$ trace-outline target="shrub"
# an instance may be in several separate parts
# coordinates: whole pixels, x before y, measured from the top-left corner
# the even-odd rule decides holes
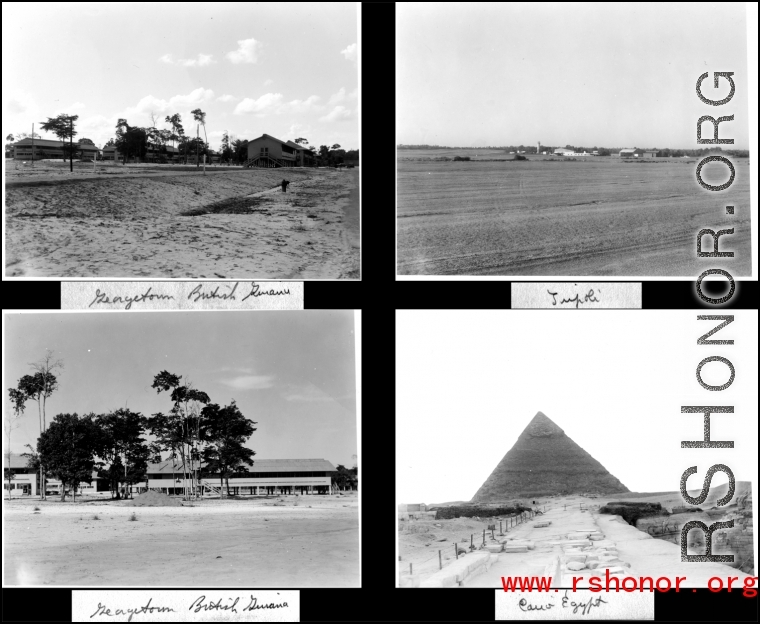
[[[133,512],[129,518],[129,521],[137,521],[137,517],[135,512]]]
[[[93,516],[93,520],[100,520],[99,516],[97,514]]]
[[[599,513],[606,514],[620,515],[625,521],[634,526],[637,520],[643,517],[659,515],[667,515],[667,510],[663,509],[660,503],[617,502],[616,502],[611,502],[600,508]]]
[[[471,160],[470,157],[464,156],[466,157],[456,156],[452,159],[455,161],[469,161]]]
[[[436,520],[447,519],[451,519],[461,517],[486,517],[513,514],[517,514],[530,509],[519,505],[515,507],[498,507],[456,506],[439,508],[433,507],[429,511],[436,511]]]

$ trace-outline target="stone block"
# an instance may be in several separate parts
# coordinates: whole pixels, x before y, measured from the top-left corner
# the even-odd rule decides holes
[[[566,567],[568,570],[577,571],[582,570],[586,568],[586,566],[583,562],[579,561],[571,561],[567,562]]]
[[[508,553],[518,553],[527,552],[528,550],[527,546],[523,545],[515,545],[505,544],[503,552]]]
[[[489,544],[486,546],[486,550],[492,553],[497,553],[501,552],[503,548],[503,544]]]
[[[584,554],[565,554],[564,559],[564,560],[568,562],[572,561],[576,562],[580,562],[584,563],[586,560],[586,555]]]

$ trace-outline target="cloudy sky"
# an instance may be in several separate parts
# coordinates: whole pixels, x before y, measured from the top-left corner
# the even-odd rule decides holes
[[[711,339],[735,339],[735,345],[697,345],[697,339],[718,323],[696,320],[697,310],[639,311],[610,310],[566,311],[541,310],[399,311],[397,315],[397,487],[399,503],[436,503],[471,499],[538,411],[543,412],[633,492],[678,491],[682,472],[695,465],[699,471],[688,479],[688,489],[700,489],[709,466],[718,463],[729,465],[737,480],[757,482],[757,311],[734,310],[735,321]],[[682,405],[734,405],[734,414],[714,414],[711,420],[711,440],[735,440],[735,449],[681,449],[681,440],[702,440],[703,415],[680,413]],[[733,384],[721,392],[708,392],[697,383],[694,370],[703,358],[716,355],[729,358],[737,372]],[[725,383],[729,376],[723,364],[712,362],[702,368],[703,379],[709,384]],[[724,472],[715,473],[713,486],[728,481]]]
[[[10,314],[5,316],[4,388],[14,387],[20,377],[31,372],[28,363],[39,360],[49,348],[63,361],[65,368],[58,376],[61,389],[47,401],[47,423],[58,413],[102,413],[126,406],[147,416],[171,409],[170,397],[151,388],[154,375],[163,370],[189,378],[197,388],[207,392],[213,402],[224,405],[235,399],[243,414],[259,424],[248,444],[260,459],[320,458],[350,466],[357,451],[353,311],[266,311],[260,312],[192,311],[182,312],[79,313]],[[13,452],[24,451],[23,444],[35,442],[40,430],[36,403],[29,401],[20,426],[11,436]],[[11,407],[5,391],[4,411]]]
[[[397,138],[399,143],[462,146],[536,145],[537,140],[548,146],[569,145],[617,147],[696,148],[695,123],[701,115],[735,115],[735,122],[721,124],[721,138],[735,138],[735,148],[749,149],[746,4],[722,2],[719,12],[706,3],[466,3],[397,3]],[[706,97],[718,100],[728,95],[729,85],[724,79],[718,90],[712,87],[713,71],[732,71],[737,90],[731,102],[719,109],[704,104],[696,97],[695,84],[702,72],[711,72],[702,89]]]
[[[313,146],[338,144],[347,149],[358,148],[358,9],[354,3],[12,3],[3,3],[3,134],[30,132],[32,126],[60,113],[79,114],[78,138],[87,137],[100,146],[113,136],[117,118],[124,118],[132,125],[150,127],[152,110],[161,120],[179,112],[187,133],[196,134],[190,110],[200,107],[207,115],[207,132],[212,148],[218,149],[224,131],[243,139],[252,139],[266,133],[284,140],[305,137]]]

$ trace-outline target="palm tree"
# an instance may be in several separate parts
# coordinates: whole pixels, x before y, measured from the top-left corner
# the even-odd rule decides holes
[[[205,121],[206,113],[199,108],[198,108],[190,112],[194,115],[194,120],[204,127],[204,136],[206,140],[206,145],[208,145],[208,142],[205,127]]]

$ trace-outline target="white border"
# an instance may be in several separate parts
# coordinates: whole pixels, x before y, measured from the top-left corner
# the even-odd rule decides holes
[[[362,46],[361,38],[362,12],[362,2],[356,2],[357,12],[357,42],[358,54],[357,58],[358,80],[358,138],[360,159],[359,172],[359,277],[352,279],[318,278],[299,279],[273,278],[258,278],[254,275],[228,279],[224,278],[219,278],[213,281],[227,281],[232,282],[247,279],[263,282],[270,281],[315,282],[361,282],[363,278],[363,240],[362,189],[363,189],[361,160],[362,144]],[[93,277],[41,277],[21,276],[15,277],[6,275],[5,230],[5,199],[2,214],[2,225],[1,229],[2,237],[1,247],[2,253],[2,281],[123,281],[148,281],[152,282],[167,281],[191,281],[204,282],[209,280],[205,278],[164,278],[151,276],[142,278],[138,276],[116,277],[97,276]],[[5,161],[2,170],[2,183],[3,197],[6,197],[5,178]]]
[[[747,3],[747,16],[748,90],[749,103],[750,177],[751,259],[751,276],[733,277],[737,282],[758,280],[758,266],[757,181],[757,167],[756,158],[758,147],[758,81],[758,3]],[[483,275],[399,275],[398,270],[398,152],[396,155],[395,171],[396,215],[395,265],[394,270],[397,281],[557,281],[595,281],[602,277],[607,281],[695,281],[698,275],[678,276],[630,276],[600,275],[583,276],[561,275]],[[399,91],[397,78],[396,83],[396,116],[398,113]],[[396,67],[401,62],[397,49]]]
[[[291,589],[295,590],[310,589],[316,590],[336,588],[348,590],[362,588],[362,559],[363,553],[362,530],[362,486],[358,485],[359,552],[358,563],[358,586],[308,586],[304,587],[288,586],[270,587],[230,586],[210,587],[200,579],[196,585],[182,586],[168,585],[164,586],[120,585],[7,585],[5,574],[5,498],[2,502],[2,583],[4,588],[43,588],[92,589],[100,590],[113,589],[135,590],[140,589],[192,589],[196,587],[221,590],[242,588],[267,590],[282,589]],[[356,446],[358,474],[360,479],[363,474],[361,432],[361,310],[357,308],[354,312],[355,375],[356,411]],[[2,328],[3,344],[5,344],[6,316],[18,314],[112,314],[116,311],[70,310],[8,310],[2,309]],[[130,314],[157,314],[174,313],[195,314],[211,312],[243,312],[239,310],[132,310]],[[298,314],[307,310],[249,310],[248,313],[267,313]],[[2,352],[2,378],[5,379],[5,348]],[[3,415],[4,417],[7,401],[3,400]],[[5,449],[5,436],[3,430],[3,449]],[[312,309],[313,312],[321,309]]]

